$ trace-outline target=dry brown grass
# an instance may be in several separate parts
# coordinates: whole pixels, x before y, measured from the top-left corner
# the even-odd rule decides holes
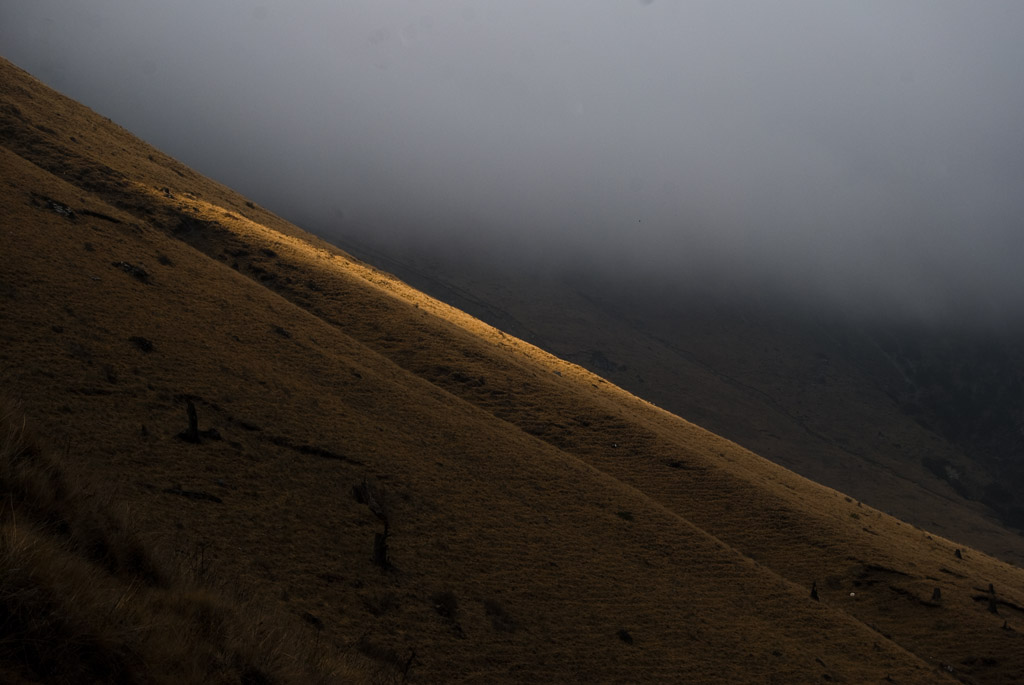
[[[0,520],[0,666],[12,680],[57,683],[102,682],[121,683],[210,683],[353,682],[370,681],[367,672],[329,661],[310,647],[308,640],[276,625],[273,615],[259,615],[256,605],[229,600],[226,594],[190,581],[173,563],[159,560],[120,518],[91,502],[66,477],[59,464],[26,428],[24,417],[10,401],[0,402],[0,488],[4,506]]]

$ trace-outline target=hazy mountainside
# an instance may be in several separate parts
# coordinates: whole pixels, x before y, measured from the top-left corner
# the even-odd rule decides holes
[[[324,653],[366,657],[379,665],[379,677],[425,682],[904,682],[1017,682],[1024,678],[1024,570],[900,521],[780,467],[735,444],[633,396],[610,382],[474,319],[337,250],[182,166],[5,62],[0,64],[0,334],[0,381],[54,445],[71,445],[61,465],[86,490],[127,510],[142,539],[176,550],[195,550],[205,573],[272,607]],[[3,669],[29,682],[47,680],[34,665],[4,652]],[[5,637],[18,628],[0,618]]]
[[[967,498],[983,502],[999,514],[1005,523],[1019,531],[1024,530],[1024,504],[1017,495],[1024,487],[1024,334],[998,332],[988,336],[944,331],[916,330],[875,331],[871,339],[881,354],[875,356],[875,364],[889,363],[886,390],[912,419],[958,446],[972,461],[971,466],[981,471],[981,477],[959,470],[956,465],[934,457],[923,461],[926,466]]]
[[[509,268],[464,256],[458,261],[430,251],[399,245],[354,243],[355,253],[395,272],[419,288],[603,376],[649,400],[808,477],[837,488],[901,518],[1021,564],[1021,503],[1014,494],[1024,487],[1024,416],[1022,335],[1009,330],[959,332],[935,325],[901,325],[786,303],[761,294],[741,296],[710,284],[693,290],[641,281],[618,283],[584,274]]]

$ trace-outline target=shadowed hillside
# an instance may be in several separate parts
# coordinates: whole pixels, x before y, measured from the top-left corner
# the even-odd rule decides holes
[[[151,544],[200,550],[204,573],[273,608],[279,627],[301,632],[318,651],[371,661],[384,677],[417,682],[903,682],[1014,682],[1024,678],[1024,571],[927,532],[797,475],[633,395],[592,373],[478,321],[331,247],[150,148],[112,123],[51,91],[7,62],[0,67],[0,203],[3,255],[0,261],[0,380],[53,445],[72,444],[60,467],[130,512],[132,523]],[[32,670],[8,653],[8,670]]]
[[[59,460],[51,456],[14,405],[0,403],[0,490],[4,495],[0,564],[3,580],[0,593],[0,671],[3,682],[93,682],[144,683],[208,682],[213,683],[370,682],[375,669],[367,663],[357,667],[320,650],[297,631],[286,631],[268,608],[235,596],[230,590],[209,582],[205,561],[199,548],[154,551],[154,543],[139,535],[104,498],[69,480]]]

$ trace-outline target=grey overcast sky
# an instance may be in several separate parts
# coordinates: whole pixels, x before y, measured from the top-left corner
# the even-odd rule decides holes
[[[0,5],[0,53],[59,90],[87,104],[181,160],[320,234],[378,241],[399,240],[416,248],[532,259],[609,274],[642,274],[646,277],[711,276],[752,287],[768,282],[844,302],[937,316],[983,311],[1024,319],[1024,2],[909,0],[804,1],[558,0],[4,0]]]

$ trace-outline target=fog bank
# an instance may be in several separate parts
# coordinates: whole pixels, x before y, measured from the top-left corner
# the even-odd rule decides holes
[[[1024,281],[1019,263],[1024,241],[1024,55],[1024,4],[1013,2],[626,2],[458,0],[370,2],[138,2],[127,0],[9,0],[0,7],[0,53],[56,88],[101,112],[174,156],[328,238],[410,246],[422,252],[586,271],[599,277],[679,283],[712,282],[741,290],[771,287],[833,305],[939,319],[1024,318]]]

